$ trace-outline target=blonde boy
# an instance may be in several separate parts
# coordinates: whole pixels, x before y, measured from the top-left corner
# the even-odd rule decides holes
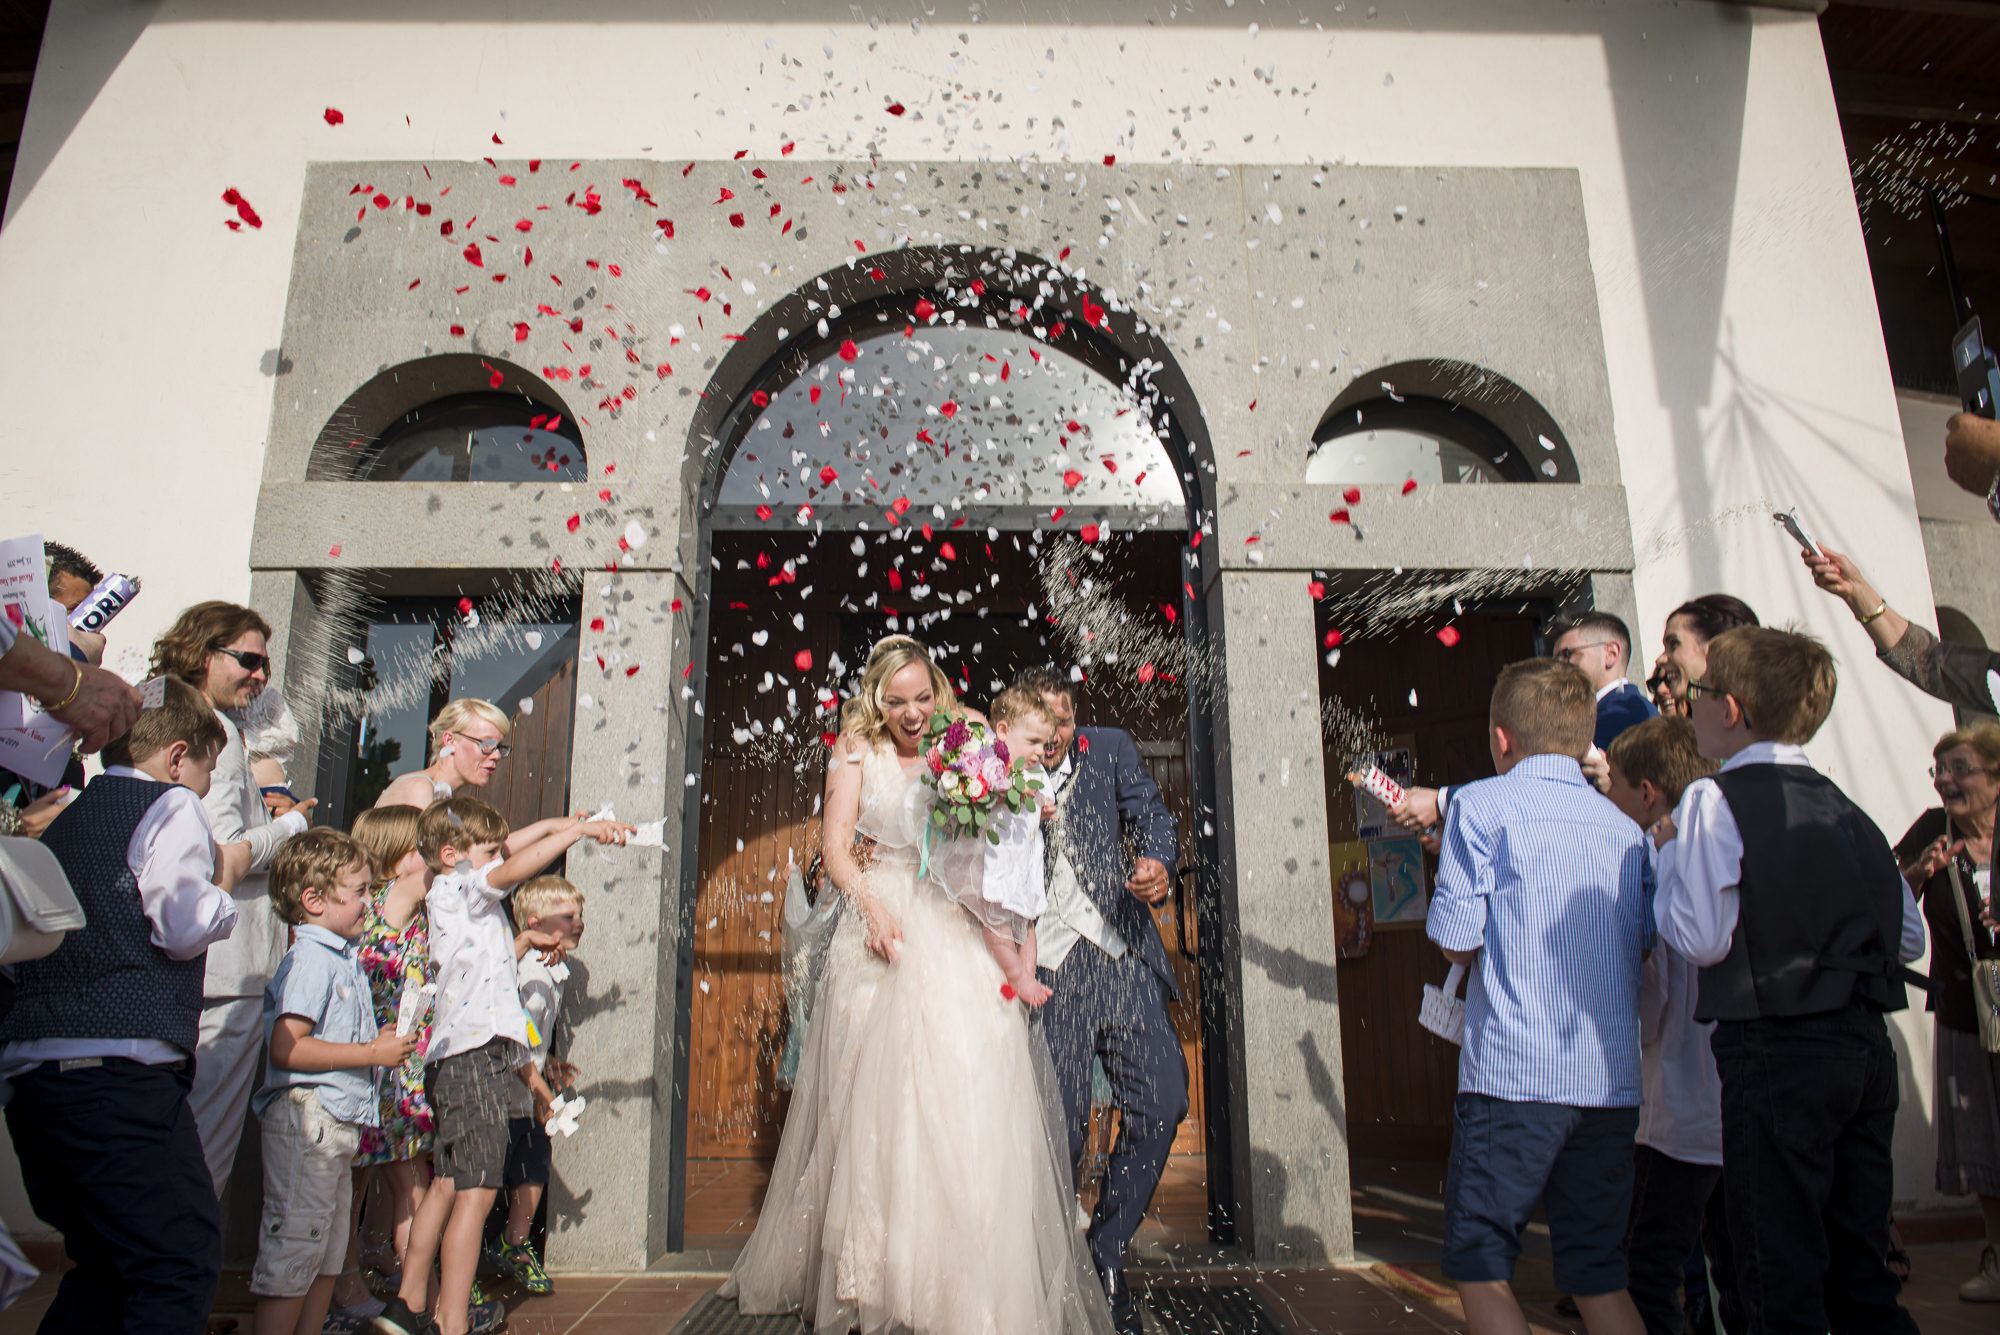
[[[987,949],[1003,971],[1005,993],[1032,1007],[1042,1007],[1053,991],[1037,977],[1036,921],[1047,905],[1041,823],[1053,810],[1053,800],[1044,792],[1035,809],[1015,813],[997,805],[992,816],[1001,841],[985,848],[982,889],[985,908],[980,915]],[[1025,770],[1042,777],[1044,752],[1056,729],[1054,714],[1036,691],[1018,685],[999,694],[988,711],[997,742],[1008,750],[1010,770]]]
[[[322,1328],[349,1239],[353,1190],[350,1169],[362,1127],[380,1124],[374,1067],[396,1067],[415,1046],[416,1036],[379,1035],[375,1023],[370,985],[355,948],[364,927],[370,869],[366,853],[350,836],[324,827],[298,835],[279,850],[267,890],[279,917],[294,928],[294,941],[264,992],[263,1019],[268,1056],[266,1080],[251,1104],[261,1124],[265,1182],[258,1256],[250,1287],[258,1298],[255,1335],[316,1335]]]
[[[530,934],[539,933],[555,938],[564,957],[580,945],[584,927],[584,894],[561,876],[543,875],[526,882],[513,896],[512,913],[518,929],[517,950],[521,1004],[528,1017],[531,1057],[542,1078],[542,1098],[575,1082],[578,1069],[555,1055],[555,1039],[569,967],[566,962],[549,963],[544,952],[526,948]],[[528,1242],[534,1218],[552,1172],[552,1143],[537,1105],[537,1092],[525,1081],[513,1093],[508,1126],[509,1143],[503,1182],[509,1193],[509,1208],[500,1260],[528,1293],[550,1293],[554,1286]]]
[[[440,1271],[436,1326],[445,1335],[466,1335],[476,1316],[483,1329],[505,1316],[469,1307],[485,1218],[503,1181],[508,1138],[507,1120],[514,1084],[523,1080],[538,1093],[537,1115],[546,1117],[547,1096],[532,1061],[525,1017],[520,1001],[513,932],[501,903],[507,892],[535,876],[582,838],[622,844],[633,826],[578,819],[512,849],[510,827],[501,812],[476,799],[453,796],[426,809],[420,827],[420,849],[436,875],[427,896],[433,958],[438,966],[438,991],[426,1061],[426,1092],[435,1121],[434,1178],[412,1224],[401,1291],[373,1321],[383,1335],[425,1335],[432,1325],[424,1315],[433,1261]]]
[[[1671,820],[1680,846],[1663,867],[1657,917],[1661,939],[1700,968],[1696,1022],[1716,1022],[1711,1044],[1721,1082],[1724,1191],[1740,1291],[1751,1332],[1826,1330],[1830,1321],[1852,1330],[1914,1333],[1917,1327],[1897,1301],[1899,1284],[1886,1265],[1899,1068],[1882,1016],[1906,1006],[1904,965],[1925,951],[1924,923],[1887,841],[1869,817],[1812,766],[1803,749],[1830,713],[1838,681],[1831,654],[1810,636],[1766,627],[1740,627],[1712,639],[1702,680],[1689,683],[1689,715],[1702,754],[1723,763],[1717,775],[1690,784]]]

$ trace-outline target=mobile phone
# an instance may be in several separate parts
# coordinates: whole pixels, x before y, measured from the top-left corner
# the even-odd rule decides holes
[[[1952,357],[1963,408],[1967,412],[1990,419],[1996,418],[1996,403],[2000,403],[2000,362],[1984,340],[1980,319],[1976,315],[1958,330],[1953,340]]]
[[[1815,540],[1805,528],[1796,507],[1786,512],[1774,513],[1773,518],[1805,551],[1816,557],[1823,557],[1824,553]]]

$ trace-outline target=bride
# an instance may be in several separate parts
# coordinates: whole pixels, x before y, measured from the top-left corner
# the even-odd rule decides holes
[[[922,738],[932,712],[958,708],[949,681],[917,640],[893,635],[876,643],[857,693],[843,708],[842,733],[829,764],[823,833],[825,869],[850,906],[837,928],[759,1225],[720,1292],[746,1314],[799,1312],[820,1335],[849,1331],[946,1335],[1110,1335],[1110,1313],[1078,1234],[1064,1132],[1046,1045],[1019,1002],[1003,998],[1001,969],[987,950],[980,923],[949,898],[935,865],[920,879],[920,844],[934,796],[922,779]]]

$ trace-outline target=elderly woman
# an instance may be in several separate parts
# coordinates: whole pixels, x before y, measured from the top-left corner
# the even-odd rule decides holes
[[[404,805],[423,808],[466,787],[483,788],[489,784],[500,760],[510,754],[511,721],[498,707],[482,699],[463,698],[449,702],[430,725],[431,762],[426,768],[398,778],[385,789],[375,804],[377,808]]]
[[[1731,595],[1717,593],[1699,597],[1681,605],[1668,615],[1663,636],[1663,646],[1648,682],[1654,696],[1654,702],[1664,716],[1688,714],[1688,682],[1699,680],[1705,671],[1707,644],[1726,630],[1761,624],[1751,607]]]
[[[1936,1176],[1938,1191],[1948,1195],[1978,1195],[1987,1240],[1979,1273],[1960,1287],[1962,1300],[2000,1303],[2000,1055],[1987,1052],[1981,1040],[1971,958],[2000,959],[2000,945],[1982,918],[1987,896],[1981,883],[1992,856],[1996,803],[2000,798],[2000,724],[1980,718],[1944,735],[1935,746],[1932,780],[1943,806],[1920,815],[1895,850],[1921,902],[1930,935],[1932,990],[1926,1005],[1935,1014],[1934,1072],[1938,1154]]]

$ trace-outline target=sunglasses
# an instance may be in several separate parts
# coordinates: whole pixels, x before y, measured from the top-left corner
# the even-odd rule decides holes
[[[454,734],[454,741],[468,743],[476,747],[483,757],[497,755],[504,759],[511,754],[511,745],[494,738],[482,738],[476,739]]]
[[[272,660],[268,655],[251,652],[237,651],[225,648],[217,648],[211,652],[231,657],[247,672],[254,673],[262,671],[268,673],[272,666]]]

